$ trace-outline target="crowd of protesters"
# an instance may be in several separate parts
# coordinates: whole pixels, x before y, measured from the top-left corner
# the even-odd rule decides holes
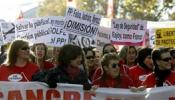
[[[111,88],[122,88],[133,89],[133,87],[136,89],[140,87],[149,88],[164,86],[168,86],[175,85],[175,71],[174,73],[175,65],[175,49],[162,47],[156,48],[150,48],[146,47],[144,48],[140,48],[133,46],[125,46],[119,51],[111,44],[107,44],[103,47],[102,51],[98,51],[95,47],[82,48],[78,46],[69,44],[65,45],[62,47],[54,47],[52,57],[50,58],[47,57],[48,48],[44,43],[40,43],[34,44],[30,47],[28,42],[23,40],[15,40],[8,46],[1,46],[0,63],[1,63],[0,70],[0,81],[19,82],[38,81],[47,83],[50,88],[56,88],[58,83],[62,83],[79,84],[83,85],[84,89],[89,90],[92,86]]]

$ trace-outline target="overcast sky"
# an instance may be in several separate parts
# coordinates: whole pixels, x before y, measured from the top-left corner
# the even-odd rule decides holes
[[[20,12],[20,11],[24,12],[34,7],[38,6],[39,2],[44,1],[42,0],[0,0],[0,19],[4,19],[6,21],[14,21],[18,16]]]

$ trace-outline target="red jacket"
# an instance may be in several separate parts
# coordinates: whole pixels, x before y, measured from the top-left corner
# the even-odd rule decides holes
[[[128,87],[133,86],[133,84],[129,77],[125,75],[121,75],[119,79],[115,78],[113,78],[108,75],[108,77],[107,75],[105,79],[100,78],[93,82],[93,85],[98,85],[99,87],[103,87],[110,88],[108,87],[115,88],[130,88]]]
[[[17,82],[22,81],[31,81],[32,77],[32,75],[39,71],[39,69],[35,64],[28,62],[30,63],[28,63],[23,67],[13,66],[9,67],[5,65],[1,65],[0,70],[0,74],[1,72],[0,77],[0,81],[13,81]]]
[[[134,66],[129,69],[129,75],[132,80],[135,87],[139,87],[144,80],[145,80],[147,75],[151,73],[153,71],[147,70],[146,70],[140,66],[138,65]]]
[[[94,66],[91,68],[89,68],[89,79],[92,81],[94,77],[94,74],[99,67],[98,66]],[[100,76],[100,73],[99,74]]]
[[[152,73],[148,75],[146,79],[142,84],[143,85],[147,87],[148,88],[152,88],[156,86],[156,78],[154,73]],[[165,86],[170,86],[175,85],[175,72],[172,71],[168,77],[166,79],[164,83]]]
[[[54,67],[53,63],[52,63],[48,61],[44,61],[43,64],[44,64],[43,69],[43,70],[47,70]]]

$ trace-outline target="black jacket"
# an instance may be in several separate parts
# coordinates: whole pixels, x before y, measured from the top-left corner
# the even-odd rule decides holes
[[[88,82],[88,78],[86,73],[84,72],[86,71],[80,70],[80,71],[79,75],[74,79],[73,80],[69,78],[69,77],[67,73],[65,68],[64,70],[64,67],[62,67],[58,66],[58,67],[51,69],[47,71],[45,71],[39,72],[33,75],[32,80],[33,81],[37,81],[44,82],[48,84],[50,88],[54,88],[58,86],[57,85],[56,83],[63,83],[78,84],[85,85],[89,84]]]

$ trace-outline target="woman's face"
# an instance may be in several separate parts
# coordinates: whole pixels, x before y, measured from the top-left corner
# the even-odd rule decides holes
[[[148,68],[153,69],[153,62],[151,58],[151,55],[149,55],[145,58],[144,63]]]
[[[30,49],[28,45],[25,45],[21,47],[17,53],[18,58],[20,58],[29,59],[30,51]]]
[[[159,69],[162,70],[171,69],[171,56],[169,52],[165,52],[167,53],[162,53],[161,55],[161,59],[159,60],[157,64],[158,64]]]
[[[40,45],[36,45],[34,53],[36,58],[41,59],[45,56],[45,51],[46,53],[45,48],[42,44],[38,44]]]
[[[120,69],[118,65],[119,61],[117,60],[110,60],[109,63],[108,67],[107,65],[105,69],[108,75],[113,76],[111,77],[115,78],[119,75],[120,71]]]
[[[87,66],[91,67],[94,66],[94,62],[95,64],[94,60],[95,62],[95,56],[94,56],[92,51],[88,51],[86,55],[86,58]]]
[[[79,67],[81,64],[82,60],[82,56],[81,55],[79,56],[74,59],[70,61],[70,65],[74,67]]]
[[[130,63],[135,63],[136,58],[137,54],[134,48],[129,48],[128,52],[127,53],[127,62]]]
[[[100,65],[102,63],[100,61],[101,57],[101,53],[98,51],[96,51],[94,63],[97,65]]]

